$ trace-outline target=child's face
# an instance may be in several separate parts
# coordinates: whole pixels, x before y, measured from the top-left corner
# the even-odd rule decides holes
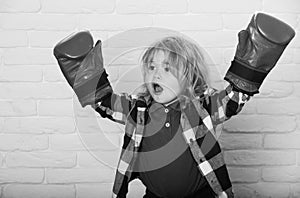
[[[165,104],[172,101],[173,100],[182,92],[182,87],[180,82],[179,81],[173,74],[170,67],[172,67],[168,62],[167,57],[166,57],[164,52],[162,51],[157,51],[154,55],[153,59],[148,65],[148,67],[146,67],[145,75],[145,79],[144,79],[148,90],[153,98],[156,102]]]

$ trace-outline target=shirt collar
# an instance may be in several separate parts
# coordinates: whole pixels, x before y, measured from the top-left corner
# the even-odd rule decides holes
[[[165,109],[165,108],[172,109],[178,111],[182,110],[181,109],[180,107],[180,103],[178,99],[174,100],[166,104],[157,103],[156,101],[152,100],[150,104],[151,104],[151,108],[150,108],[151,110],[150,111],[151,113],[156,111],[162,108]]]

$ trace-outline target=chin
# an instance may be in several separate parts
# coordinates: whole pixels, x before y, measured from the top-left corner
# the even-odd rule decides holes
[[[168,98],[163,96],[162,95],[158,96],[154,94],[151,94],[153,99],[158,103],[165,104],[170,102],[174,100],[176,97],[172,97]]]

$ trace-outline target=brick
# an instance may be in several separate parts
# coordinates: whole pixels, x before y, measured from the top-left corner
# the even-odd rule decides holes
[[[272,134],[265,135],[264,142],[264,147],[267,148],[294,148],[299,149],[300,147],[300,143],[299,138],[300,140],[300,134],[294,133],[290,134]]]
[[[78,130],[78,134],[80,137],[81,141],[85,146],[86,149],[84,150],[95,151],[99,151],[97,150],[104,151],[114,151],[119,150],[119,149],[121,146],[121,142],[123,139],[123,133],[109,133],[111,132],[105,133],[100,133],[99,131],[96,133],[83,133],[79,131]]]
[[[294,49],[293,59],[294,57],[293,62],[296,63],[300,63],[300,56],[297,55],[300,54],[300,49]]]
[[[96,117],[97,112],[94,112],[94,116],[88,117],[76,117],[76,122],[78,130],[81,133],[105,133],[122,133],[124,127],[120,126],[120,124],[113,122],[112,121],[108,119],[98,118]]]
[[[55,44],[56,44],[61,40],[72,34],[74,31],[75,30],[72,30],[68,31],[32,31],[28,32],[28,37],[29,43],[31,47],[42,48],[53,48]],[[46,38],[48,39],[45,39]]]
[[[40,67],[34,66],[2,66],[0,69],[0,82],[41,82],[43,79],[42,69]]]
[[[7,183],[39,183],[43,182],[44,176],[44,170],[42,169],[35,169],[29,168],[31,169],[25,168],[1,168],[0,171],[0,184]]]
[[[74,114],[73,105],[73,101],[69,99],[67,100],[40,100],[37,105],[38,111],[39,116],[73,116]]]
[[[252,16],[252,14],[235,14],[227,13],[222,15],[223,19],[223,28],[227,30],[237,30],[239,31],[243,29],[246,29],[248,24],[251,20]]]
[[[0,150],[10,151],[17,150],[27,151],[40,150],[44,150],[48,148],[48,137],[44,135],[32,135],[24,134],[20,135],[16,134],[1,134],[0,137]]]
[[[59,69],[58,65],[55,65],[55,67],[47,67],[43,68],[43,80],[46,82],[62,82],[67,83],[67,82],[64,76],[63,75],[63,74]]]
[[[94,31],[90,31],[93,36],[93,38],[96,40],[94,41],[98,40],[101,40],[102,42],[108,40],[110,36],[110,31],[92,30]]]
[[[256,101],[257,107],[257,113],[259,114],[263,114],[282,115],[288,115],[299,114],[300,112],[300,107],[299,98],[293,97],[287,97],[289,98],[262,99]]]
[[[283,65],[278,65],[276,69],[274,69],[268,79],[271,80],[277,81],[298,82],[300,81],[299,78],[300,73],[299,66],[300,65],[294,64],[287,64]]]
[[[146,27],[142,28],[138,27],[139,28],[130,29],[126,31],[122,31],[111,33],[110,38],[107,40],[103,42],[103,51],[105,55],[105,50],[108,48],[112,48],[112,52],[121,54],[122,55],[125,53],[139,51],[142,52],[149,46],[154,42],[163,38],[167,36],[184,36],[183,34],[174,30],[166,29],[167,28],[153,27]],[[114,48],[121,48],[121,53]]]
[[[2,153],[0,153],[0,166],[2,166],[4,159]],[[1,196],[1,192],[0,194]],[[1,190],[0,189],[0,191],[1,191]]]
[[[21,13],[27,12],[29,13],[34,12],[38,12],[40,9],[41,5],[39,0],[28,0],[25,2],[20,2],[17,0],[2,0],[1,3],[0,12],[4,13],[6,12],[10,13],[14,13],[23,12]]]
[[[260,170],[257,168],[249,168],[251,167],[243,168],[235,167],[232,167],[228,168],[229,175],[232,182],[258,182],[260,179]]]
[[[299,32],[300,28],[299,22],[298,25],[296,27],[296,31]],[[300,17],[298,14],[297,21],[299,21]]]
[[[300,184],[296,184],[298,183],[294,184],[291,184],[291,195],[292,193],[291,197],[294,198],[300,197]]]
[[[77,17],[76,15],[54,14],[26,14],[21,13],[17,14],[0,14],[0,27],[4,29],[15,30],[60,30],[58,31],[67,30],[74,30],[76,27]]]
[[[24,47],[28,46],[28,40],[27,33],[24,31],[1,31],[0,34],[0,38],[6,38],[0,40],[0,47]]]
[[[112,169],[116,169],[117,167],[118,162],[120,153],[120,149],[113,151],[102,151],[98,150],[88,151],[82,151],[78,152],[78,167],[83,168],[95,168],[100,167],[104,165],[111,168]]]
[[[66,184],[62,185],[46,184],[48,185],[39,184],[41,185],[21,184],[10,184],[12,185],[8,185],[3,188],[3,195],[4,197],[15,198],[21,198],[19,197],[26,198],[42,198],[40,197],[47,198],[75,198],[76,194],[74,185],[70,185]]]
[[[156,8],[155,4],[153,1],[147,0],[140,1],[136,0],[129,0],[129,1],[122,0],[117,3],[117,7],[116,9],[118,13],[124,14],[135,13],[148,14],[152,14],[156,12],[155,8]],[[155,2],[157,2],[156,0]]]
[[[291,42],[290,41],[289,47],[292,48],[299,48],[300,46],[300,37],[299,36],[295,36]],[[296,35],[298,35],[299,31],[298,32],[297,30]]]
[[[83,108],[82,107],[77,97],[74,97],[72,102],[73,106],[73,110],[75,118],[87,117],[91,118],[96,116],[99,119],[102,117],[89,105]]]
[[[277,63],[277,65],[292,64],[293,64],[293,48],[289,47],[288,46],[282,54]],[[283,67],[285,66],[280,66]]]
[[[4,63],[8,65],[40,65],[51,64],[56,63],[55,58],[52,54],[52,49],[32,48],[11,48],[13,49],[8,49],[4,54]]]
[[[165,14],[169,13],[170,14],[180,14],[187,13],[188,11],[188,2],[185,0],[180,0],[174,1],[170,0],[166,0],[160,1],[162,0],[157,0],[151,3],[155,6],[156,13],[160,13]],[[136,1],[138,0],[134,0]]]
[[[37,113],[36,102],[33,100],[16,100],[12,101],[0,101],[0,116],[6,117],[7,116],[30,116],[37,115]]]
[[[300,83],[295,82],[294,84],[293,82],[293,92],[294,90],[293,94],[294,96],[299,97],[300,97]]]
[[[263,136],[260,134],[236,134],[222,133],[222,134],[219,139],[218,139],[220,143],[222,148],[227,149],[257,149],[262,148],[262,142]]]
[[[296,162],[296,157],[295,152],[287,151],[278,151],[250,150],[238,150],[234,151],[226,151],[225,154],[225,160],[228,165],[294,165]]]
[[[42,3],[42,7],[41,12],[46,13],[98,13],[112,13],[114,9],[115,5],[115,1],[105,0],[78,0],[74,2],[74,1],[70,0],[66,0],[62,2],[58,0],[49,1],[45,0],[43,0]]]
[[[225,130],[233,132],[290,132],[296,129],[296,119],[292,116],[281,116],[254,115],[244,115],[240,115],[232,118],[223,125]]]
[[[118,30],[118,31],[126,29],[130,29],[140,27],[151,26],[152,24],[152,18],[151,16],[143,15],[98,15],[92,14],[90,15],[83,15],[79,17],[78,27],[79,29],[100,30]]]
[[[241,198],[263,197],[282,198],[288,198],[289,196],[289,184],[283,183],[276,183],[258,182],[260,183],[250,184],[234,184],[233,189],[234,187],[236,197]]]
[[[270,81],[266,80],[262,85],[260,88],[260,93],[254,97],[261,98],[275,98],[286,97],[294,93],[292,92],[295,90],[296,90],[291,82],[280,82]]]
[[[62,99],[68,99],[73,97],[74,93],[71,87],[66,83],[1,83],[0,86],[0,98],[5,99],[10,99],[8,100],[15,99]]]
[[[5,119],[4,117],[0,117],[0,131],[2,132],[4,127]]]
[[[2,64],[3,63],[3,59],[4,49],[2,48],[0,48],[0,63]]]
[[[211,14],[207,15],[188,15],[184,16],[178,15],[155,15],[153,21],[153,25],[156,27],[160,27],[173,29],[178,30],[221,30],[222,28],[222,20],[221,15],[214,14]]]
[[[102,150],[106,151],[111,150],[115,150],[119,148],[120,146],[120,135],[116,134],[106,134],[100,133],[94,134],[96,133],[87,134],[82,133],[78,134],[58,135],[52,135],[48,138],[50,138],[50,147],[54,150],[78,151],[91,150],[91,151],[96,150]]]
[[[47,183],[51,184],[52,183],[60,184],[67,183],[91,183],[96,182],[106,183],[113,182],[115,171],[112,169],[102,166],[104,167],[98,168],[84,168],[62,169],[47,169],[46,172],[46,179]]]
[[[216,66],[221,72],[220,67],[220,63],[221,65],[224,61],[222,48],[208,48],[204,49],[201,45],[200,47],[205,58],[205,60],[207,64]]]
[[[143,14],[147,14],[168,13],[172,13],[174,14],[185,13],[187,12],[188,4],[186,0],[179,0],[175,1],[167,0],[162,1],[156,0],[152,1],[148,0],[144,0],[140,1],[136,0],[122,0],[117,3],[117,5],[116,9],[117,13],[126,14],[137,14],[135,13]]]
[[[202,31],[196,33],[194,38],[199,44],[201,46],[205,48],[208,47],[218,47],[216,48],[223,47],[235,47],[237,38],[236,37],[236,32],[234,31]]]
[[[224,76],[226,72],[229,68],[234,57],[235,56],[236,48],[237,47],[235,47],[238,43],[237,37],[236,39],[231,42],[233,42],[235,46],[234,47],[230,48],[223,48],[223,56],[225,65],[223,67],[227,69],[224,72]]]
[[[258,0],[251,1],[251,2],[244,0],[240,1],[236,0],[232,0],[221,2],[217,0],[206,1],[204,0],[193,0],[189,1],[189,8],[190,12],[195,13],[206,13],[211,12],[218,13],[222,12],[223,13],[251,13],[251,14],[257,11],[262,9],[262,2]]]
[[[269,0],[265,0],[264,3],[264,10],[267,12],[281,12],[296,13],[300,12],[300,6],[299,1],[295,0],[289,0],[282,2],[284,1],[276,1],[276,3],[274,3],[274,1]]]
[[[262,171],[262,178],[264,181],[277,182],[299,182],[300,180],[300,167],[288,166],[283,166],[281,167],[273,167],[263,168]]]
[[[113,68],[116,64],[119,68],[123,67],[123,65],[128,67],[128,65],[133,66],[138,66],[139,64],[139,57],[141,56],[143,49],[139,49],[135,50],[135,49],[122,48],[118,48],[118,46],[122,47],[127,45],[127,43],[131,41],[130,37],[128,40],[122,39],[121,38],[119,43],[115,45],[116,44],[112,42],[108,42],[108,46],[109,45],[113,47],[103,49],[103,55],[105,58],[105,67],[108,68]],[[132,44],[133,43],[129,44],[132,45]]]
[[[100,197],[107,198],[112,196],[112,192],[113,184],[111,183],[99,183],[94,184],[94,183],[87,184],[81,183],[83,184],[76,184],[76,198],[98,198]],[[128,194],[127,196],[129,197]]]
[[[75,166],[76,164],[76,153],[70,152],[52,152],[44,151],[46,152],[39,151],[41,152],[11,152],[6,155],[6,165],[9,167],[26,167],[43,168],[47,167],[52,168],[71,168]]]
[[[37,118],[31,117],[25,117],[23,118],[9,118],[5,119],[2,132],[7,133],[30,133],[34,134],[49,133],[71,133],[75,132],[75,123],[73,119],[74,118],[66,117],[35,117]]]
[[[244,115],[244,114],[247,115],[253,115],[257,113],[257,109],[256,100],[257,99],[253,98],[251,100],[247,102],[239,114]]]

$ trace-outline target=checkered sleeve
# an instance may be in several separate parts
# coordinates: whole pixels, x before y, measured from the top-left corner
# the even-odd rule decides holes
[[[232,85],[228,85],[224,90],[219,90],[208,88],[204,94],[203,105],[210,115],[212,119],[213,124],[216,125],[221,123],[227,120],[241,111],[244,105],[250,98],[250,96],[246,94],[241,92]]]
[[[133,104],[133,97],[135,96],[131,96],[125,93],[119,94],[111,93],[106,96],[99,102],[93,107],[103,118],[108,118],[114,121],[119,123],[124,124]]]

